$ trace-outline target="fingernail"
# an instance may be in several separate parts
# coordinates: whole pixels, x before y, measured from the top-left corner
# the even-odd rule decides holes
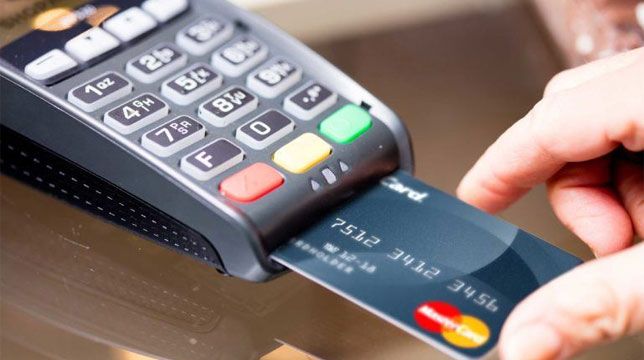
[[[511,334],[507,335],[506,339],[502,342],[500,351],[503,359],[508,360],[514,360],[519,359],[523,360],[534,359],[554,359],[558,358],[562,347],[562,342],[556,331],[554,331],[551,327],[544,324],[525,325]]]

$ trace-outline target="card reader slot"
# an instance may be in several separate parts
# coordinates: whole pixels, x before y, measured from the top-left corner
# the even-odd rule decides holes
[[[146,238],[175,251],[187,254],[205,262],[223,273],[224,269],[218,254],[211,244],[200,234],[128,193],[67,160],[56,155],[6,127],[2,126],[0,130],[0,170],[6,174],[113,223],[126,228]]]

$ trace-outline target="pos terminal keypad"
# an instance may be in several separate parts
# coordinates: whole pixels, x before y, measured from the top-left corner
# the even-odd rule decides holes
[[[0,73],[3,87],[2,116],[12,130],[30,139],[183,224],[207,238],[227,264],[224,271],[243,278],[261,280],[281,270],[266,255],[310,218],[344,200],[353,192],[400,167],[411,169],[412,157],[405,129],[393,112],[354,81],[300,43],[262,19],[223,0],[80,0],[71,17],[57,19],[41,29],[31,30],[7,45],[0,45]],[[107,206],[96,199],[83,199],[82,203],[115,221],[180,250],[200,248],[189,253],[211,262],[212,256],[194,255],[209,249],[173,233],[167,237],[145,225],[135,207],[121,218],[104,211],[112,202],[100,189],[92,194],[108,202]],[[53,188],[39,175],[48,189],[64,189],[76,201],[69,190],[53,183]]]
[[[244,147],[251,151],[264,151],[298,129],[297,121],[312,121],[335,105],[339,99],[337,93],[313,79],[296,86],[302,81],[303,71],[299,65],[279,54],[272,54],[268,46],[251,33],[235,29],[232,23],[214,15],[205,14],[200,18],[191,22],[177,32],[174,43],[159,43],[123,64],[126,75],[143,84],[158,84],[159,93],[138,94],[126,101],[135,86],[129,79],[115,71],[104,74],[70,91],[67,98],[73,104],[88,112],[94,112],[120,100],[126,100],[119,105],[106,110],[101,121],[124,135],[147,129],[140,136],[140,146],[164,159],[186,149],[191,150],[174,165],[197,181],[208,181],[232,168],[242,170],[245,156]],[[273,150],[272,164],[262,164],[261,174],[266,174],[266,167],[276,168],[276,174],[285,171],[296,174],[303,174],[333,154],[332,142],[344,142],[363,133],[352,130],[355,112],[361,128],[368,129],[371,119],[367,111],[357,106],[337,109],[340,115],[331,115],[332,127],[321,118],[321,127],[321,137],[313,133],[305,133]],[[74,55],[89,60],[101,53],[117,46],[119,41],[130,41],[151,30],[162,15],[148,12],[143,8],[132,7],[107,20],[102,28],[92,28],[90,35],[106,40],[104,50],[99,47],[85,49],[81,42],[91,45],[91,39],[72,39],[67,49]],[[282,106],[256,113],[263,99],[273,99],[283,96]],[[193,113],[170,118],[174,105],[194,108]],[[338,176],[327,167],[320,170],[323,179],[332,184]],[[237,85],[222,89],[228,78],[243,77],[244,86]],[[252,197],[231,195],[231,199],[242,202],[255,201],[261,197],[255,192]],[[274,191],[278,186],[256,186],[257,190]],[[207,56],[209,63],[193,60],[192,56]],[[127,24],[134,19],[138,25],[128,30]],[[220,190],[224,196],[237,193]],[[213,135],[221,137],[212,142]],[[342,117],[349,111],[352,115]]]

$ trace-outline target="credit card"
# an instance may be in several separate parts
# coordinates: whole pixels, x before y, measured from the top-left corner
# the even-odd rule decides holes
[[[487,214],[402,172],[398,171],[345,203],[272,254],[274,260],[348,299],[457,359],[474,359],[484,357],[496,345],[502,325],[513,308],[523,299],[545,283],[581,263],[580,259],[500,219]]]

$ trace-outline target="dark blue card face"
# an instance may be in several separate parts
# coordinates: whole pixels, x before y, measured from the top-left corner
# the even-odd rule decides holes
[[[580,263],[579,259],[504,221],[484,213],[412,177],[400,170],[337,209],[306,231],[273,253],[272,259],[332,290],[456,358],[468,359],[482,357],[495,346],[503,323],[514,306],[537,288]]]

